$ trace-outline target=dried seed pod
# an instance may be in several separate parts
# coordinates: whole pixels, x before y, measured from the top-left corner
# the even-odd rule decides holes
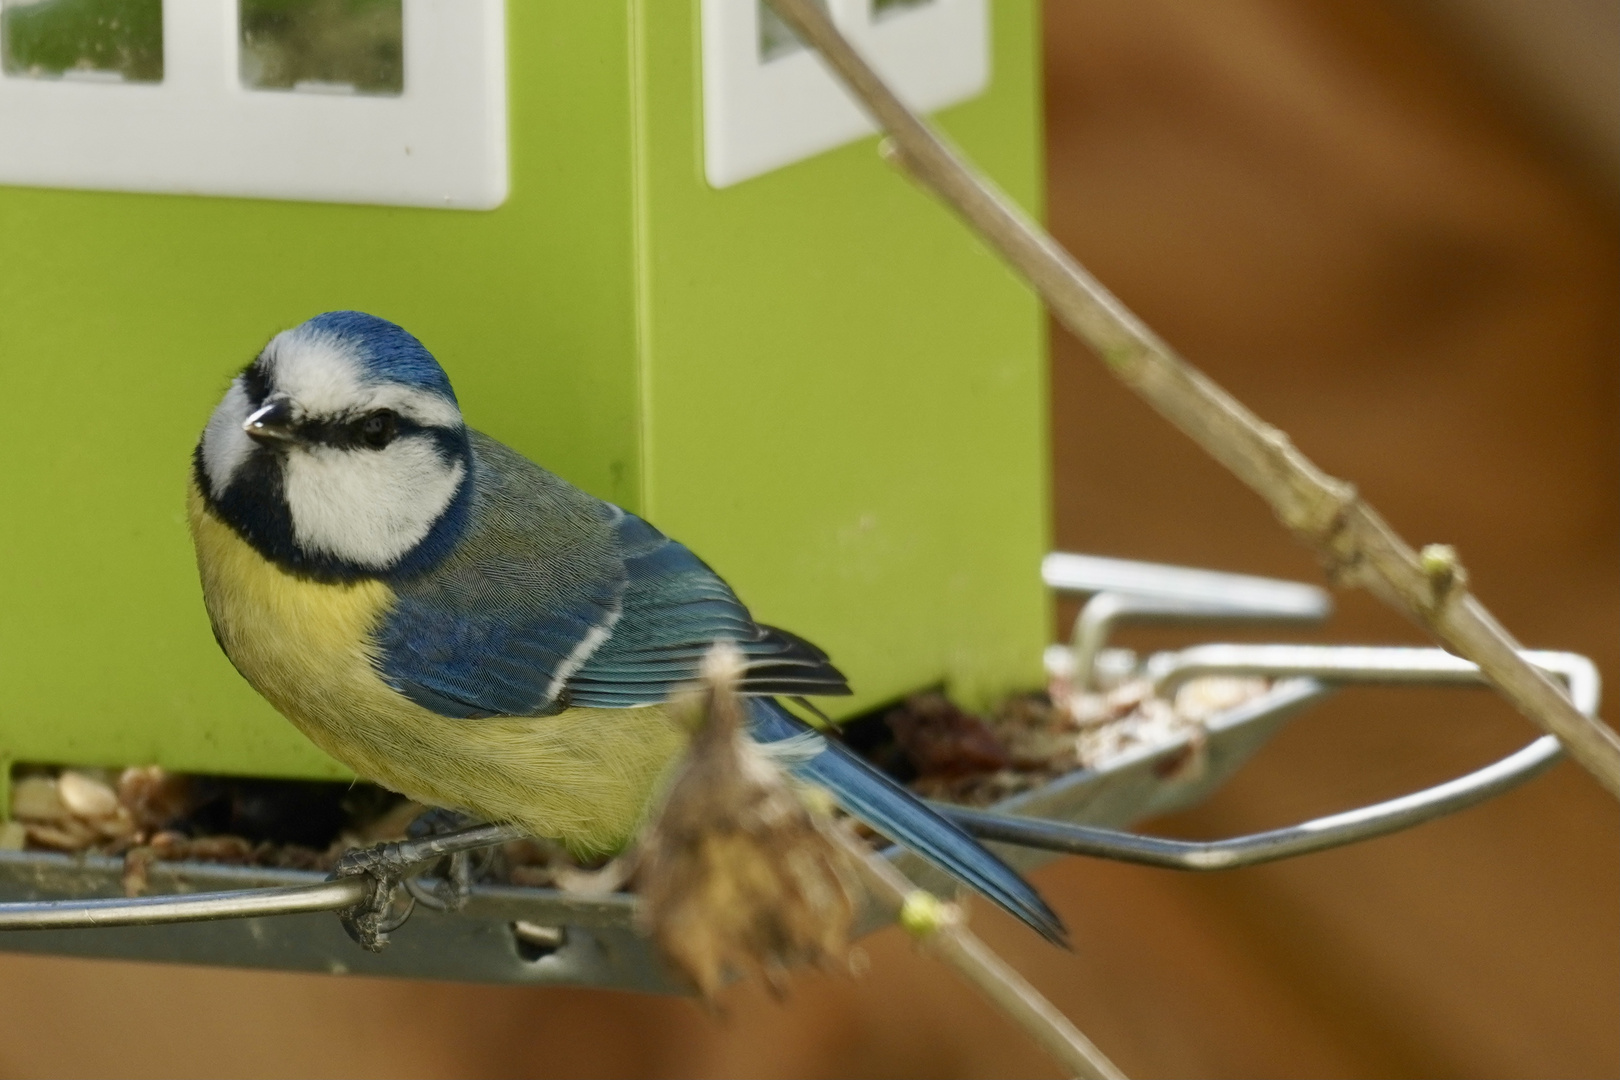
[[[35,822],[51,822],[64,820],[72,815],[60,796],[56,778],[36,775],[17,778],[12,784],[11,801],[11,816],[19,820]]]
[[[1269,684],[1264,678],[1232,676],[1205,676],[1188,681],[1175,692],[1173,704],[1177,714],[1187,719],[1201,723],[1220,713],[1258,697],[1267,691]]]
[[[1032,695],[1016,695],[1006,699],[998,706],[994,719],[994,729],[1015,768],[1056,774],[1076,767],[1071,715],[1059,707]]]
[[[114,816],[119,808],[118,796],[110,786],[98,779],[79,771],[65,769],[57,779],[57,793],[64,806],[74,815],[85,820],[91,820]]]
[[[91,846],[97,839],[97,834],[85,823],[69,816],[54,822],[23,822],[30,845],[66,852],[79,852]]]
[[[857,881],[845,850],[829,838],[832,819],[811,809],[790,781],[744,732],[743,703],[734,690],[743,662],[733,646],[721,644],[706,659],[701,690],[676,706],[695,729],[692,744],[641,839],[638,921],[677,970],[701,993],[711,998],[728,978],[758,971],[778,990],[790,965],[850,966],[849,933],[856,913]]]
[[[982,719],[961,709],[938,692],[911,696],[900,708],[888,712],[885,721],[897,743],[919,775],[950,777],[994,771],[1008,767],[1010,760],[1004,746]]]
[[[190,839],[179,846],[176,854],[165,856],[173,859],[231,863],[248,863],[253,855],[254,845],[249,841],[239,836],[221,835]]]
[[[626,857],[612,860],[597,870],[584,870],[560,862],[551,869],[551,876],[556,888],[565,894],[594,897],[607,896],[617,891],[632,878],[635,868],[633,858]]]
[[[126,768],[118,779],[118,799],[141,829],[151,831],[164,829],[190,812],[193,807],[193,785],[187,777],[170,773],[156,765]]]
[[[111,815],[85,820],[103,839],[111,841],[120,841],[133,836],[137,831],[135,823],[128,811],[121,806],[117,806]]]

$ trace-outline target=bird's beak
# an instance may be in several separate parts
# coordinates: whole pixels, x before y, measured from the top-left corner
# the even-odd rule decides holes
[[[291,404],[285,397],[269,400],[245,419],[243,429],[249,436],[262,443],[268,444],[293,442],[298,438],[294,432]]]

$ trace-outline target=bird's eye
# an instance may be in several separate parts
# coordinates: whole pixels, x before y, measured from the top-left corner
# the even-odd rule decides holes
[[[392,441],[396,433],[397,425],[397,416],[392,410],[382,409],[373,412],[360,419],[356,426],[356,432],[361,442],[375,449],[382,449]]]

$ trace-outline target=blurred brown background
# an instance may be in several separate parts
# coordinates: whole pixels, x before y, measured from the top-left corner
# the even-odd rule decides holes
[[[1620,687],[1620,304],[1620,143],[1616,123],[1620,6],[1588,0],[1374,2],[1370,0],[1047,0],[1050,218],[1057,235],[1164,336],[1328,467],[1355,482],[1411,541],[1457,543],[1482,597],[1528,645],[1585,652]],[[1620,1073],[1620,808],[1572,766],[1567,765],[1486,807],[1392,838],[1278,865],[1200,877],[1066,859],[1037,875],[1078,941],[1066,956],[982,908],[975,924],[1133,1076],[1594,1076]],[[9,1076],[1055,1076],[1051,1065],[956,982],[889,932],[868,940],[873,970],[862,982],[806,976],[785,1004],[739,987],[716,1020],[686,1002],[621,994],[400,983],[0,956],[0,1073]],[[1054,331],[1053,417],[1056,544],[1069,549],[1312,579],[1316,569],[1253,498],[1120,388],[1074,343]],[[1177,836],[1219,836],[1284,824],[1451,777],[1530,740],[1530,726],[1486,693],[1354,691],[1297,722],[1206,807],[1153,825]],[[1327,639],[1420,643],[1420,633],[1362,596],[1345,594]],[[1140,634],[1142,647],[1179,641]]]

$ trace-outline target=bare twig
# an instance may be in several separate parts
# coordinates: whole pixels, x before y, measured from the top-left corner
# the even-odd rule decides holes
[[[964,161],[906,106],[846,41],[814,0],[769,0],[801,39],[816,49],[888,134],[885,152],[953,208],[1030,283],[1061,322],[1102,357],[1117,377],[1270,503],[1281,522],[1318,553],[1332,581],[1363,586],[1418,623],[1460,655],[1478,664],[1488,680],[1527,717],[1553,736],[1616,797],[1620,797],[1620,736],[1597,719],[1584,717],[1555,683],[1519,655],[1520,646],[1466,587],[1466,575],[1452,548],[1438,544],[1416,552],[1358,495],[1353,485],[1326,474],[1294,447],[1284,433],[1266,423],[1173,352],[1051,238]]]
[[[871,854],[859,841],[841,832],[837,838],[848,850],[873,901],[905,927],[932,954],[952,967],[999,1009],[1033,1037],[1054,1059],[1081,1078],[1124,1078],[1122,1074],[1100,1050],[1026,980],[965,927],[953,905],[947,905],[919,889],[888,862]]]

